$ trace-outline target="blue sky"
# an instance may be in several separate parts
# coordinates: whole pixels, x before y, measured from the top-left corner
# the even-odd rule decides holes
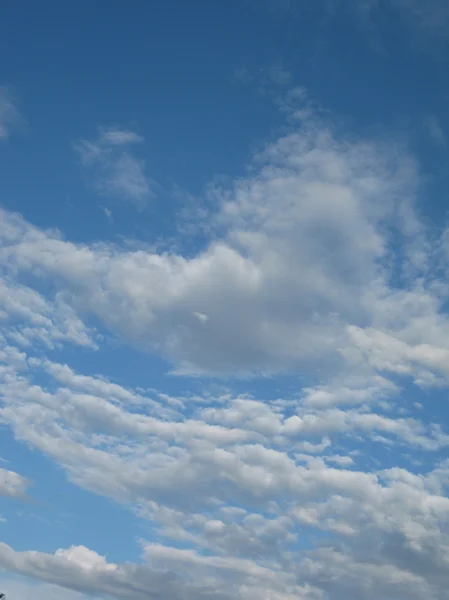
[[[4,2],[0,12],[0,279],[0,589],[11,600],[112,598],[118,600],[344,600],[444,600],[449,583],[449,406],[449,258],[448,189],[449,6],[441,0],[392,0],[232,0],[228,2],[70,2]]]

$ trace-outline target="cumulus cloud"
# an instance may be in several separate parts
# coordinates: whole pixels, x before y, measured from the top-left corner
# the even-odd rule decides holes
[[[121,199],[128,200],[142,207],[148,199],[152,197],[154,184],[146,174],[144,161],[134,156],[130,148],[134,145],[144,143],[144,138],[134,132],[118,128],[101,128],[98,137],[93,141],[81,140],[75,145],[81,164],[86,170],[88,175],[92,177],[93,185],[100,193]]]

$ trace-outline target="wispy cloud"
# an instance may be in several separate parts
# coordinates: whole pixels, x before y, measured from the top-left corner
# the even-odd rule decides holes
[[[102,194],[130,201],[142,207],[153,195],[154,183],[146,174],[144,160],[136,157],[131,151],[131,147],[144,143],[144,138],[134,132],[119,128],[104,128],[99,131],[98,137],[93,141],[82,139],[75,144],[75,148],[79,156],[81,163],[92,179],[94,187]]]
[[[251,83],[255,80],[249,69],[244,66],[242,66],[235,69],[232,75],[232,79],[233,83],[246,85]]]
[[[447,137],[439,120],[435,115],[428,115],[424,122],[424,126],[428,136],[435,144],[442,146],[446,146],[447,142]]]
[[[0,87],[0,140],[6,140],[9,138],[11,131],[22,119],[19,112],[16,107],[14,100],[9,91],[6,87]]]
[[[382,48],[382,19],[380,15],[396,18],[406,27],[411,35],[410,41],[424,47],[434,46],[442,42],[446,44],[449,40],[449,3],[445,0],[317,0],[313,3],[303,0],[264,0],[260,2],[253,1],[254,6],[267,8],[273,13],[281,17],[296,17],[300,18],[305,14],[314,14],[321,25],[330,25],[337,14],[344,15],[352,20],[359,27],[363,27],[368,35],[367,39],[378,49]],[[425,46],[421,45],[422,40],[426,42]]]
[[[441,37],[449,42],[449,3],[445,0],[390,0],[391,7],[397,10],[406,23],[412,25],[415,29],[433,37],[438,36],[441,40]],[[376,0],[377,5],[380,0]],[[370,1],[374,4],[374,0]]]
[[[280,86],[285,86],[290,84],[292,77],[290,72],[279,62],[275,62],[270,65],[264,72],[264,76],[265,75],[269,83]]]
[[[292,77],[290,72],[278,61],[270,64],[266,67],[254,72],[243,66],[235,69],[232,75],[232,81],[237,84],[245,85],[254,84],[258,87],[258,89],[264,92],[268,90],[287,86],[291,83]]]

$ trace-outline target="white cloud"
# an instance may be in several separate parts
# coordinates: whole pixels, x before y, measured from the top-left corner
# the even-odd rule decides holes
[[[387,379],[378,375],[372,376],[361,376],[359,373],[357,376],[345,377],[343,382],[334,379],[330,384],[318,386],[313,388],[303,388],[302,393],[303,401],[306,406],[313,408],[326,408],[338,405],[364,405],[377,403],[380,399],[385,399],[398,392],[398,388],[394,383]]]
[[[3,325],[7,330],[6,340],[15,345],[26,348],[35,343],[39,342],[50,348],[67,341],[77,345],[95,348],[95,343],[93,339],[95,332],[90,330],[82,321],[71,304],[70,299],[63,291],[56,294],[54,298],[50,300],[36,290],[18,283],[12,278],[4,277],[0,283],[0,318]]]
[[[7,211],[0,212],[0,262],[5,274],[0,294],[3,329],[0,374],[0,421],[12,429],[16,438],[59,464],[74,484],[125,505],[148,522],[159,542],[143,542],[143,563],[114,564],[82,545],[53,552],[20,552],[0,544],[1,568],[85,594],[124,598],[244,600],[341,600],[350,596],[362,600],[444,599],[449,583],[449,464],[437,457],[449,444],[449,435],[426,414],[426,421],[417,420],[413,402],[398,398],[403,377],[419,386],[448,385],[449,322],[446,307],[448,279],[442,258],[446,242],[426,230],[412,204],[418,172],[411,158],[391,144],[388,148],[340,135],[307,108],[308,117],[255,157],[247,176],[228,187],[210,188],[217,205],[211,228],[224,232],[194,257],[103,244],[85,245],[68,242],[56,231],[42,231]],[[84,323],[92,316],[123,341],[168,357],[179,371],[239,375],[291,371],[306,376],[307,385],[285,398],[264,399],[231,392],[175,397],[119,385],[110,377],[84,374],[46,354],[46,350],[69,343],[102,349],[102,339]],[[123,130],[104,130],[95,144],[84,144],[86,164],[96,164],[105,148],[120,152],[141,138]],[[402,468],[375,464],[376,450],[401,449]],[[25,485],[19,475],[1,471],[13,496]],[[296,108],[294,94],[287,108],[293,118]],[[418,459],[435,464],[417,469]],[[310,552],[316,533],[322,542]]]
[[[85,593],[97,595],[106,595],[118,598],[166,598],[181,599],[196,598],[201,591],[207,599],[207,585],[203,590],[194,586],[190,586],[171,573],[155,572],[151,567],[126,564],[119,566],[111,565],[91,550],[81,547],[73,547],[67,550],[59,550],[54,555],[37,552],[16,552],[6,544],[0,544],[0,563],[3,568],[26,576],[30,576],[74,590]],[[213,598],[214,590],[210,590],[210,598]]]
[[[100,129],[100,136],[99,140],[101,144],[106,146],[111,145],[116,145],[120,146],[125,145],[144,142],[144,138],[134,132],[127,130],[116,128],[111,128],[109,129]]]
[[[359,360],[351,354],[354,328],[383,330],[404,345],[429,344],[435,353],[447,352],[449,321],[442,311],[445,286],[438,287],[429,268],[425,231],[411,247],[409,229],[414,218],[412,201],[417,174],[408,156],[400,156],[394,147],[378,148],[365,142],[337,139],[326,124],[312,118],[298,131],[294,131],[270,145],[255,161],[252,173],[229,189],[215,189],[213,193],[220,206],[216,221],[227,232],[204,251],[188,259],[176,254],[157,254],[142,250],[132,252],[108,245],[89,247],[69,243],[52,233],[43,233],[3,212],[1,237],[12,240],[0,250],[0,259],[6,268],[25,273],[38,273],[70,294],[74,306],[101,319],[108,328],[138,347],[163,353],[184,372],[242,373],[279,371],[300,368],[310,372],[340,367],[343,361]],[[406,277],[406,287],[398,291],[390,280],[395,260]],[[389,231],[394,228],[404,236],[395,239],[399,255],[391,256]],[[434,365],[417,355],[423,366],[423,377],[429,379]],[[412,268],[420,279],[407,276]]]
[[[54,555],[37,552],[18,552],[0,545],[0,566],[12,573],[19,573],[90,595],[106,594],[119,598],[137,597],[174,598],[204,597],[249,600],[253,598],[323,600],[332,589],[332,600],[348,594],[374,600],[380,589],[393,600],[426,597],[443,600],[447,584],[449,501],[445,496],[449,483],[449,466],[444,462],[419,475],[400,468],[367,473],[357,468],[352,457],[334,453],[346,435],[369,439],[377,430],[394,442],[432,452],[448,442],[440,432],[410,419],[386,418],[368,410],[377,406],[369,390],[361,411],[329,408],[329,403],[261,402],[248,397],[209,399],[207,406],[185,397],[176,410],[163,408],[159,417],[158,398],[147,398],[103,378],[79,375],[70,368],[44,359],[33,359],[10,352],[3,356],[6,371],[0,391],[3,406],[0,415],[14,430],[16,438],[43,452],[65,468],[71,480],[81,486],[130,505],[153,524],[161,543],[143,544],[147,563],[115,565],[91,550],[80,546],[57,550]],[[320,530],[346,540],[341,550],[326,548],[297,556],[296,543],[310,531]],[[330,453],[321,457],[295,455],[297,444],[324,441],[310,451]],[[32,382],[42,369],[50,378],[44,388]],[[384,380],[380,378],[370,381],[382,391]],[[336,388],[335,396],[344,395],[342,388]],[[178,544],[189,544],[188,550],[178,548]]]
[[[94,141],[80,140],[75,146],[82,165],[86,168],[93,178],[93,183],[100,193],[133,202],[142,207],[153,194],[154,183],[148,177],[145,172],[145,165],[144,161],[135,157],[129,150],[129,146],[142,143],[145,139],[134,132],[118,128],[100,129],[98,138]]]
[[[96,570],[113,572],[117,569],[117,565],[109,563],[106,561],[105,557],[99,555],[95,552],[83,546],[73,546],[67,549],[59,549],[55,552],[55,556],[66,560],[69,564],[73,564],[80,568],[83,571],[98,571]]]
[[[407,336],[413,340],[408,343],[377,329],[368,328],[364,330],[354,327],[350,327],[349,332],[353,349],[357,349],[363,357],[363,362],[367,362],[377,370],[396,373],[400,375],[408,375],[417,383],[423,386],[438,383],[445,384],[449,378],[449,348],[433,342],[432,338],[439,338],[448,331],[446,320],[435,325],[435,329],[432,328],[432,320],[429,315],[423,314],[417,332],[413,332],[413,323],[407,326]],[[425,343],[418,343],[421,338]],[[422,329],[422,336],[418,333]],[[426,327],[426,335],[423,334]]]
[[[391,469],[375,474],[329,468],[319,460],[300,468],[283,452],[257,446],[242,445],[221,453],[212,446],[202,449],[197,439],[186,464],[179,451],[167,449],[182,465],[177,477],[171,481],[169,464],[164,469],[164,479],[170,481],[175,493],[165,497],[165,505],[147,499],[144,516],[159,524],[159,535],[175,544],[143,544],[148,564],[112,564],[91,550],[80,546],[59,550],[53,555],[36,552],[16,552],[4,545],[0,546],[0,563],[3,568],[90,594],[105,593],[119,598],[142,594],[145,587],[148,597],[188,598],[190,593],[248,600],[253,597],[290,599],[297,598],[324,599],[327,591],[332,599],[344,598],[346,594],[374,600],[381,589],[384,596],[397,600],[426,597],[442,600],[447,586],[449,502],[442,494],[449,481],[448,465],[444,463],[428,474],[417,476],[403,469]],[[141,476],[135,468],[146,454],[152,463],[160,461],[160,452],[147,448],[131,459],[128,455],[126,468],[111,464],[111,479],[124,486],[142,503]],[[298,536],[304,536],[309,526],[345,538],[344,547],[324,547],[294,559]],[[78,446],[77,452],[67,455],[68,444],[59,448],[60,459],[85,461],[92,450]],[[215,502],[225,491],[223,476],[232,498],[246,505],[246,510]],[[200,481],[192,479],[192,469],[206,467],[210,454],[214,467],[202,471]],[[107,461],[105,455],[93,480],[105,476]],[[196,511],[211,495],[214,499],[205,514]],[[186,551],[176,548],[177,541],[194,546]],[[183,499],[176,509],[168,506],[177,498]],[[330,456],[329,460],[342,463],[343,457]],[[198,484],[203,497],[193,497]],[[121,474],[130,470],[128,482]],[[212,476],[211,488],[203,487]],[[154,498],[158,490],[146,491]],[[41,448],[49,445],[48,435]],[[187,479],[180,474],[189,470]]]
[[[103,207],[103,211],[108,221],[112,223],[113,221],[112,211],[106,207]]]
[[[346,467],[350,466],[354,464],[354,460],[349,456],[345,456],[335,455],[334,456],[330,456],[325,459],[329,462],[334,463],[341,467]]]
[[[13,498],[23,498],[29,485],[29,481],[20,475],[12,471],[0,468],[0,496],[3,496]]]

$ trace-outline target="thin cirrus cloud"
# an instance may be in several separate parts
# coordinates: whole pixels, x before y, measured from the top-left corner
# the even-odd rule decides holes
[[[82,166],[86,171],[87,177],[91,179],[92,185],[100,194],[128,201],[140,207],[144,206],[149,199],[153,197],[154,191],[154,183],[146,174],[144,160],[136,157],[132,151],[134,147],[144,143],[144,138],[134,132],[119,128],[104,128],[99,130],[99,136],[93,140],[80,140],[74,145]]]
[[[9,139],[11,132],[22,120],[13,98],[8,88],[0,85],[0,140],[5,141]]]
[[[418,0],[390,0],[391,6],[397,10],[406,23],[411,24],[416,31],[433,37],[436,36],[441,39],[441,37],[446,40],[448,39],[447,35],[449,22],[449,5],[443,0],[429,0],[425,2]],[[380,3],[371,1],[371,4],[375,5]]]
[[[25,552],[0,543],[0,568],[66,589],[66,597],[107,595],[113,598],[235,600],[342,600],[348,598],[407,600],[444,600],[449,584],[449,465],[446,458],[449,436],[430,410],[424,418],[402,399],[410,390],[446,389],[449,383],[449,319],[446,306],[448,229],[436,233],[420,216],[414,200],[421,176],[413,158],[399,146],[346,136],[305,105],[302,91],[297,106],[286,103],[291,128],[254,157],[248,174],[226,187],[214,186],[208,191],[218,210],[210,217],[211,238],[206,248],[190,256],[102,243],[90,245],[71,242],[59,232],[48,232],[7,211],[0,212],[0,262],[5,274],[0,291],[3,328],[1,342],[0,420],[19,441],[50,459],[76,486],[122,505],[151,529],[151,539],[140,540],[141,560],[116,563],[84,545]],[[57,356],[58,349],[96,351],[108,364],[108,342],[85,321],[97,323],[117,341],[164,358],[175,372],[201,376],[201,391],[176,395],[117,382],[110,373],[93,375]],[[209,392],[206,377],[254,377],[264,389],[264,376],[288,372],[307,376],[307,386],[266,399],[228,389]],[[96,142],[82,142],[81,155],[87,168],[102,166],[143,141],[135,133],[118,129],[101,131]],[[18,496],[27,488],[21,475],[0,469],[0,493]],[[389,448],[401,461],[380,459]]]
[[[254,83],[258,84],[260,90],[265,90],[272,88],[288,86],[291,82],[292,78],[291,73],[279,62],[273,62],[265,69],[260,69],[257,75],[244,66],[239,67],[235,69],[232,75],[232,82],[236,84],[247,85]]]
[[[434,115],[428,115],[424,121],[424,128],[430,140],[435,144],[446,148],[447,142],[447,137],[443,128],[438,118]]]
[[[368,34],[367,39],[372,42],[374,36],[378,42],[382,39],[384,26],[383,19],[386,10],[391,18],[398,19],[408,31],[410,41],[422,49],[437,46],[448,41],[449,10],[448,3],[444,0],[384,0],[318,0],[312,4],[304,0],[264,0],[253,4],[259,9],[261,5],[278,15],[292,17],[314,14],[322,25],[330,25],[337,16],[346,16],[358,27],[362,27]],[[425,42],[424,47],[420,42]]]

